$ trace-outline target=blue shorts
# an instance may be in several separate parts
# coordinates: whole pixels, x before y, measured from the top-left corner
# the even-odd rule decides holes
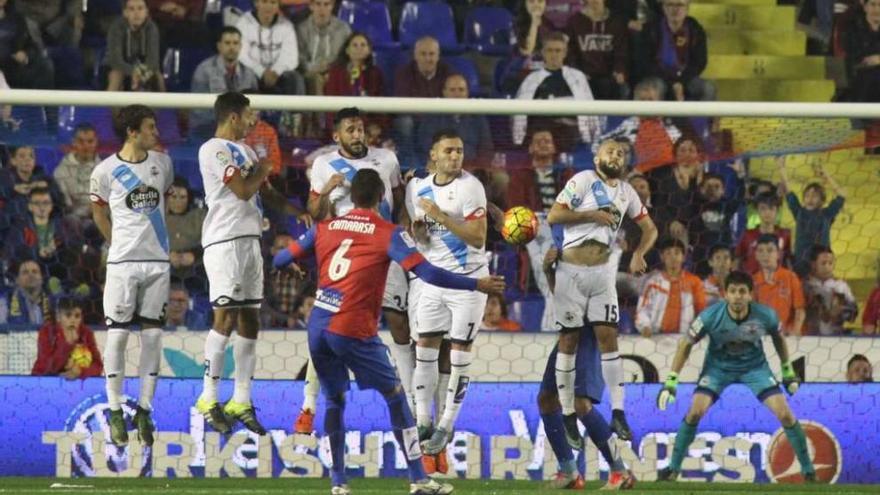
[[[576,356],[575,397],[586,398],[597,404],[601,401],[605,386],[602,374],[601,359],[596,338],[591,326],[586,326],[578,332],[580,333]],[[557,394],[557,389],[555,371],[558,348],[558,343],[550,353],[539,391]]]
[[[324,395],[328,397],[336,397],[348,391],[350,386],[349,369],[353,372],[359,389],[374,389],[383,393],[391,391],[400,384],[396,369],[392,364],[387,346],[376,336],[365,339],[360,339],[342,336],[323,329],[313,329],[309,328],[309,349]]]
[[[695,393],[702,393],[710,396],[717,400],[725,388],[731,384],[738,383],[745,384],[762,403],[767,397],[781,392],[777,381],[766,362],[762,366],[746,371],[741,372],[725,370],[717,366],[709,364],[705,365],[700,376]]]

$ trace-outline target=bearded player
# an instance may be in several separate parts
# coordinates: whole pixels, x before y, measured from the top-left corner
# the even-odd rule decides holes
[[[402,208],[404,191],[400,168],[396,155],[391,151],[381,148],[375,148],[367,146],[363,116],[357,108],[351,107],[342,109],[335,114],[333,139],[339,146],[339,150],[317,157],[313,164],[310,177],[310,197],[308,203],[309,212],[316,221],[344,215],[354,207],[350,194],[351,183],[357,171],[363,169],[375,169],[383,180],[384,192],[379,205],[379,212],[383,219],[391,222]],[[388,271],[382,305],[384,316],[392,336],[393,343],[390,349],[407,393],[411,393],[410,385],[414,366],[414,359],[407,316],[408,290],[407,278],[404,271],[393,261]],[[315,411],[304,408],[297,419],[295,429],[299,432],[310,432]]]
[[[790,356],[786,342],[781,332],[779,319],[772,308],[752,301],[753,281],[751,275],[734,270],[725,280],[725,299],[705,309],[692,323],[687,334],[679,340],[671,371],[657,397],[658,408],[662,411],[675,400],[679,374],[687,360],[694,345],[708,335],[709,342],[705,360],[689,411],[683,420],[675,437],[675,443],[668,467],[660,471],[658,479],[662,481],[675,481],[680,474],[682,462],[695,435],[700,420],[728,386],[738,382],[746,385],[755,395],[779,420],[800,464],[801,472],[806,481],[815,481],[816,476],[803,429],[791,410],[768,364],[761,340],[768,334],[780,359],[784,388],[792,396],[799,387],[798,379],[789,360]]]
[[[111,440],[117,447],[128,444],[128,431],[121,406],[125,366],[125,354],[130,326],[139,324],[141,350],[139,364],[140,394],[133,422],[141,441],[149,447],[153,444],[155,427],[151,418],[152,406],[161,359],[161,339],[170,281],[169,241],[165,220],[165,196],[169,193],[173,179],[173,166],[168,155],[153,151],[159,138],[154,111],[142,105],[132,105],[120,109],[116,131],[124,143],[119,152],[109,157],[96,166],[90,177],[90,197],[95,224],[110,246],[107,259],[106,280],[103,295],[103,308],[108,329],[104,353],[107,398],[110,410],[109,421]]]
[[[396,371],[388,357],[388,349],[377,335],[377,323],[383,298],[383,284],[391,259],[395,260],[404,270],[412,271],[427,283],[464,291],[500,292],[504,290],[504,281],[499,277],[472,278],[454,274],[431,265],[415,248],[415,244],[402,228],[384,220],[380,212],[385,182],[375,170],[365,169],[357,172],[350,182],[350,198],[354,206],[344,215],[321,222],[275,256],[273,263],[276,268],[288,266],[295,257],[301,257],[311,250],[315,251],[319,268],[319,280],[315,303],[308,322],[309,348],[326,400],[325,433],[329,438],[333,465],[331,472],[333,495],[351,494],[345,474],[345,431],[343,419],[346,393],[349,388],[349,370],[354,373],[359,389],[374,389],[381,393],[387,403],[396,438],[407,459],[411,483],[409,493],[419,495],[449,494],[453,486],[429,479],[423,470],[417,429]]]
[[[212,428],[221,433],[229,433],[235,421],[240,421],[250,430],[263,436],[267,432],[257,419],[251,399],[251,385],[256,364],[256,341],[259,330],[259,313],[263,295],[263,261],[260,242],[263,229],[262,200],[277,210],[294,215],[310,226],[310,217],[289,204],[285,198],[271,187],[266,179],[271,169],[271,162],[259,159],[254,151],[241,141],[255,124],[255,115],[246,96],[237,92],[227,92],[216,97],[214,109],[217,126],[215,137],[204,143],[199,150],[200,171],[204,182],[208,211],[202,227],[202,243],[204,250],[204,264],[209,283],[209,296],[214,312],[213,325],[205,340],[205,372],[203,390],[195,406]],[[238,333],[232,344],[235,363],[233,396],[222,408],[219,403],[218,386],[224,366],[224,352],[234,328]]]
[[[632,433],[624,415],[623,369],[617,345],[618,303],[616,288],[616,267],[608,262],[612,244],[615,240],[625,214],[635,221],[642,231],[641,239],[632,256],[630,267],[631,273],[642,273],[646,268],[645,255],[655,242],[657,230],[633,187],[621,178],[625,170],[626,151],[622,145],[612,140],[602,142],[594,159],[596,169],[577,173],[559,194],[548,215],[548,224],[563,226],[563,238],[560,257],[556,271],[556,288],[554,297],[559,335],[556,378],[567,437],[573,448],[583,448],[583,441],[578,431],[574,392],[576,353],[580,333],[585,319],[593,327],[601,354],[603,376],[609,388],[612,410],[612,427],[621,440],[631,440]]]

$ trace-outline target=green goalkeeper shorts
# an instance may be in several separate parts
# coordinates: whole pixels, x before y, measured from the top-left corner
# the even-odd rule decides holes
[[[766,362],[762,366],[743,372],[724,370],[716,366],[709,365],[703,368],[695,393],[703,393],[713,397],[713,401],[718,399],[726,387],[735,383],[745,384],[762,403],[768,397],[780,392],[779,384]]]

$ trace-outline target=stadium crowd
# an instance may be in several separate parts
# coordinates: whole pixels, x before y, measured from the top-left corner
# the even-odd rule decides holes
[[[717,90],[702,74],[707,64],[707,36],[698,21],[688,15],[689,0],[554,0],[416,2],[347,2],[341,6],[333,0],[194,0],[0,1],[0,68],[9,87],[165,91],[458,98],[712,100]],[[464,137],[466,167],[484,183],[496,226],[504,209],[527,205],[543,219],[573,171],[592,167],[593,149],[601,139],[612,138],[628,145],[632,170],[628,178],[655,220],[663,238],[648,260],[654,271],[639,279],[624,272],[640,231],[626,220],[614,251],[620,267],[621,332],[648,335],[682,332],[705,306],[723,295],[723,278],[737,266],[754,274],[757,300],[775,308],[790,335],[842,335],[859,325],[863,334],[874,334],[880,321],[880,287],[872,293],[860,325],[855,322],[859,307],[846,281],[836,276],[831,225],[845,206],[845,192],[818,163],[816,182],[793,184],[780,157],[777,184],[750,177],[747,162],[713,159],[729,149],[710,119],[501,117],[462,115],[369,115],[369,145],[395,150],[405,171],[424,168],[432,133],[453,125]],[[3,277],[0,281],[0,324],[41,327],[41,361],[44,341],[69,347],[77,340],[94,343],[69,314],[79,311],[86,325],[101,325],[102,260],[108,252],[90,217],[88,177],[100,158],[118,145],[107,114],[16,108],[2,109],[2,138],[7,144],[0,180],[0,230]],[[161,146],[172,155],[177,172],[167,214],[174,285],[167,310],[168,328],[208,329],[211,321],[199,231],[206,212],[193,147],[214,132],[210,111],[160,113]],[[328,151],[332,115],[266,111],[245,141],[273,164],[272,185],[302,207],[309,191],[308,168],[319,150]],[[540,265],[550,243],[547,231],[523,248],[510,246],[493,230],[488,241],[494,270],[510,281],[506,298],[490,297],[482,328],[503,331],[552,330],[552,317],[526,319],[549,295]],[[808,23],[811,8],[827,36],[826,52],[846,59],[851,84],[841,95],[851,101],[878,101],[880,0],[855,1],[829,24],[824,9],[830,2],[807,0],[800,21]],[[282,273],[267,275],[263,326],[300,328],[314,296],[314,285]],[[301,222],[268,213],[262,249],[267,260],[305,229]],[[415,15],[435,16],[436,34],[414,36],[403,21]],[[778,224],[784,203],[797,222],[794,233]],[[490,27],[482,39],[473,35],[476,22]],[[57,142],[55,129],[67,126],[66,142]],[[32,121],[43,122],[42,139],[36,139]]]

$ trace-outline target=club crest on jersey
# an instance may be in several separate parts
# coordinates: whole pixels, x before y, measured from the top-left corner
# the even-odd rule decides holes
[[[151,176],[155,177],[159,175],[159,171],[157,167],[155,166],[151,166],[150,171]]]
[[[128,208],[133,211],[144,214],[148,214],[156,210],[160,203],[161,195],[157,189],[144,184],[142,184],[131,190],[127,195],[125,201]]]
[[[231,164],[228,156],[225,152],[221,151],[216,152],[216,157],[218,161],[221,165],[225,167]]]

